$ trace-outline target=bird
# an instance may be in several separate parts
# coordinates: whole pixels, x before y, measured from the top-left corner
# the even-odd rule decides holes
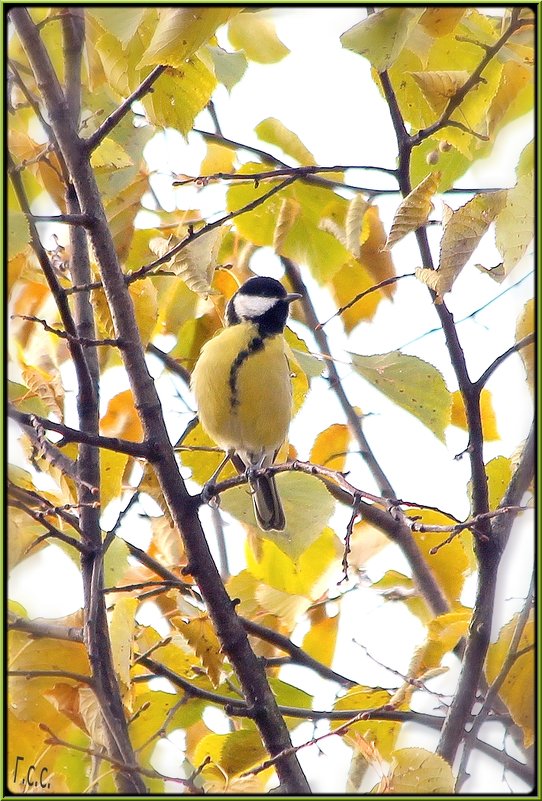
[[[251,491],[256,521],[262,531],[283,531],[287,524],[273,475],[254,476],[253,471],[272,465],[280,448],[287,436],[292,416],[292,377],[284,331],[291,303],[302,296],[297,293],[289,293],[278,280],[265,276],[255,276],[244,282],[227,303],[225,311],[225,327],[203,345],[192,374],[191,383],[200,422],[204,430],[217,445],[226,452],[226,458],[215,473],[213,480],[229,458],[239,473],[246,474]]]

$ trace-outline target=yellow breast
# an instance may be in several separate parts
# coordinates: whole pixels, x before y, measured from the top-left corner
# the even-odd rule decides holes
[[[285,341],[281,334],[264,339],[261,349],[252,350],[249,345],[257,334],[257,328],[248,322],[224,329],[204,345],[192,375],[191,385],[195,396],[200,420],[204,429],[221,448],[252,452],[270,451],[278,448],[286,438],[292,413],[292,390],[290,372],[285,350]]]

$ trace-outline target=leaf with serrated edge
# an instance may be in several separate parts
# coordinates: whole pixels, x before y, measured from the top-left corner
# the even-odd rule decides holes
[[[305,146],[297,135],[289,129],[279,120],[275,118],[267,118],[258,124],[255,129],[255,132],[261,140],[281,148],[286,155],[290,156],[304,166],[312,165],[316,164],[315,158]]]
[[[522,728],[525,748],[531,746],[534,740],[535,682],[534,644],[535,640],[534,615],[531,611],[518,645],[518,652],[526,648],[531,649],[515,660],[512,664],[501,687],[499,694],[509,710],[514,722]],[[517,625],[518,615],[515,615],[500,631],[496,642],[489,646],[485,671],[488,682],[492,683],[496,678],[509,654],[511,642]]]
[[[415,356],[407,355],[396,350],[385,354],[366,356],[351,354],[353,367],[360,375],[399,406],[414,415],[436,435],[443,442],[445,429],[449,423],[451,411],[451,396],[441,373],[432,365]]]
[[[429,174],[426,178],[405,197],[396,211],[389,234],[384,247],[389,249],[407,234],[425,224],[433,208],[431,199],[436,192],[441,175],[438,171]]]
[[[166,65],[182,69],[187,59],[209,40],[219,26],[225,23],[234,15],[239,13],[239,9],[224,7],[215,7],[205,8],[193,6],[172,8],[160,8],[159,21],[151,41],[138,68],[151,65]]]
[[[373,67],[380,72],[389,68],[401,53],[410,33],[422,15],[422,10],[406,8],[386,8],[368,16],[341,35],[340,40],[343,47],[353,51],[367,58]]]
[[[505,272],[507,276],[525,254],[534,236],[534,190],[535,186],[534,172],[530,172],[520,176],[515,186],[506,192],[506,202],[496,219],[496,244],[503,258]]]
[[[427,71],[421,72],[413,71],[410,73],[422,91],[427,101],[436,113],[440,114],[446,107],[449,101],[466,82],[470,78],[470,73],[466,70],[439,70],[437,71]]]
[[[470,258],[482,238],[495,218],[503,208],[506,201],[506,191],[501,191],[477,194],[468,202],[453,212],[445,227],[441,241],[438,274],[438,285],[437,292],[441,296],[450,291],[457,277]]]

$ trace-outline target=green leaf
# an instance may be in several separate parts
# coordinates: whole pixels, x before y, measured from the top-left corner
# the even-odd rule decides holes
[[[322,483],[315,477],[295,472],[289,472],[276,475],[278,491],[284,508],[286,520],[286,529],[281,532],[262,532],[256,526],[253,510],[252,502],[245,486],[238,487],[223,493],[221,505],[223,509],[244,523],[253,527],[258,535],[274,542],[278,548],[294,560],[298,559],[321,533],[333,513],[335,502]]]
[[[368,16],[341,35],[340,40],[343,47],[367,58],[374,68],[379,72],[386,70],[392,65],[399,55],[405,44],[411,31],[423,14],[423,10],[404,8],[386,8]]]
[[[8,399],[19,411],[24,412],[37,414],[41,416],[47,417],[49,413],[48,408],[42,400],[24,385],[13,381],[8,381]]]
[[[349,252],[334,236],[319,227],[329,205],[338,203],[346,206],[348,202],[328,189],[296,183],[273,196],[251,211],[240,215],[235,220],[235,226],[240,235],[257,246],[273,246],[275,229],[281,211],[283,198],[293,198],[299,205],[299,212],[295,220],[281,241],[279,253],[299,263],[306,263],[316,280],[322,284],[328,281],[349,259]],[[250,183],[233,185],[228,189],[227,198],[228,211],[237,210],[253,201],[267,192],[278,182],[265,181],[256,186]],[[243,166],[241,172],[249,174],[266,169],[266,165],[252,162]]]
[[[209,46],[208,49],[210,53],[214,64],[215,74],[218,81],[224,85],[229,92],[242,79],[247,67],[247,60],[244,54],[240,52],[229,52],[217,46]]]
[[[10,210],[8,214],[8,260],[11,260],[25,249],[29,242],[30,236],[30,232],[26,216],[23,212]]]
[[[286,127],[279,119],[269,117],[256,125],[255,132],[261,140],[281,148],[286,155],[290,156],[303,166],[315,165],[316,161],[313,155],[308,150],[296,134]]]
[[[114,669],[122,683],[126,687],[130,685],[130,672],[133,643],[133,636],[135,629],[135,614],[139,603],[137,598],[133,598],[128,595],[122,595],[116,599],[110,622],[110,636]]]
[[[191,57],[198,49],[210,39],[220,25],[224,24],[234,15],[238,13],[238,9],[225,7],[211,7],[205,8],[194,6],[167,8],[160,8],[159,21],[147,51],[139,64],[139,68],[144,66],[165,65],[183,70],[187,59]]]
[[[442,441],[444,441],[444,432],[450,420],[452,399],[442,374],[432,365],[415,356],[405,355],[397,350],[386,354],[366,356],[351,353],[354,370],[399,406],[414,415]]]
[[[254,13],[249,13],[245,11],[230,21],[228,28],[228,36],[231,43],[236,49],[244,50],[248,58],[259,63],[274,63],[279,61],[289,54],[289,50],[280,40],[277,36],[273,22],[269,19],[266,12]]]

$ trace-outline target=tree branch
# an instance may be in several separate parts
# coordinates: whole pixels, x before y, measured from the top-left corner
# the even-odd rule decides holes
[[[139,443],[112,437],[108,437],[79,430],[34,414],[29,414],[18,411],[13,405],[8,404],[8,416],[15,420],[22,425],[28,427],[33,427],[37,424],[44,429],[53,431],[60,434],[65,442],[78,442],[98,448],[102,448],[125,454],[137,458],[152,460],[153,456],[152,451],[145,443]],[[52,443],[48,443],[53,447]]]
[[[113,129],[130,110],[132,103],[144,96],[151,88],[160,75],[165,71],[167,67],[163,65],[159,65],[152,70],[131,95],[122,102],[103,122],[97,130],[84,141],[87,149],[89,153],[93,151]]]

